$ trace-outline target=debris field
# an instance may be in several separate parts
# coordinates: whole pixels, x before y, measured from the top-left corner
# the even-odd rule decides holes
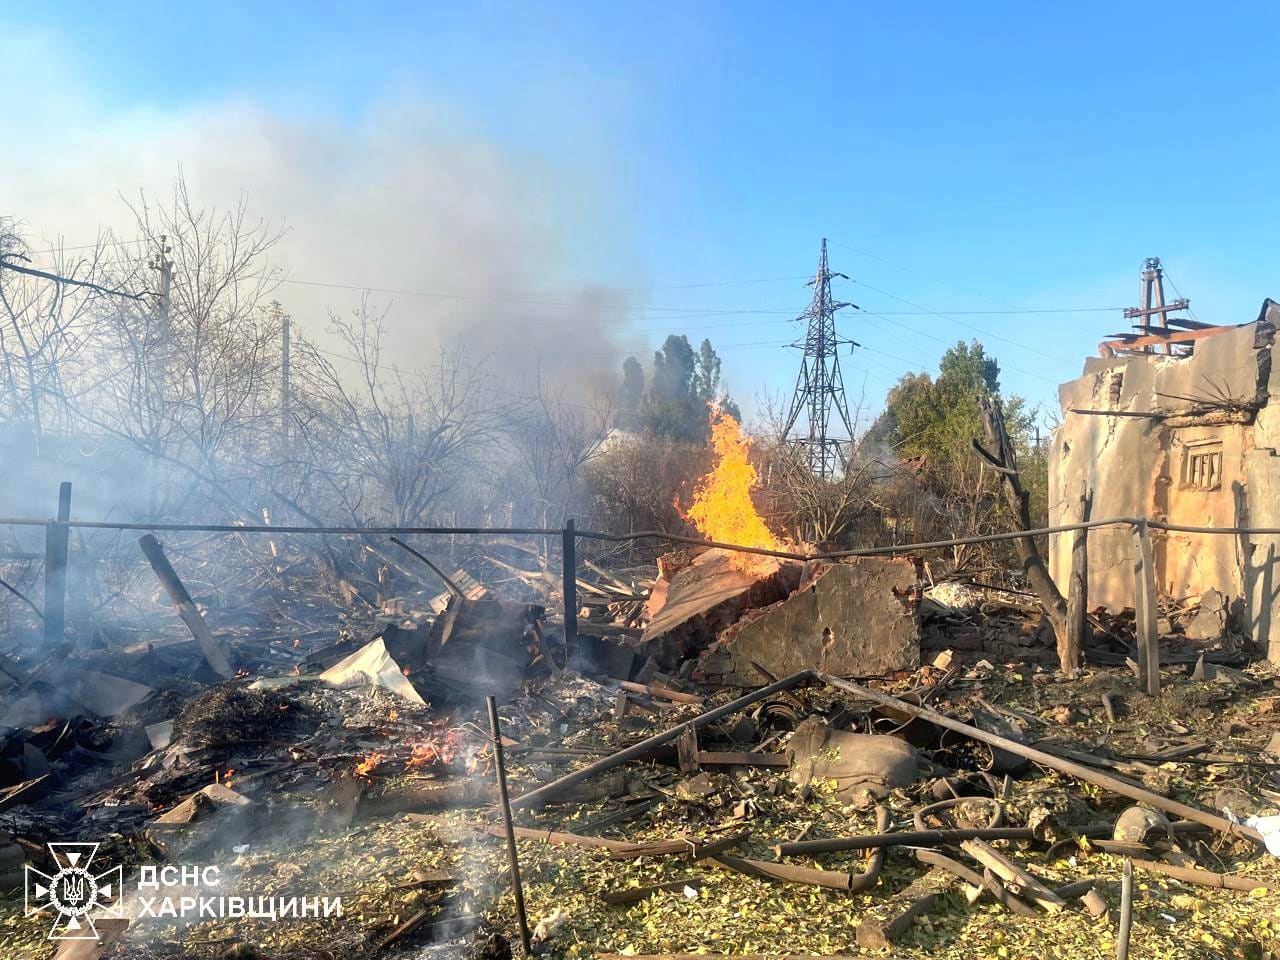
[[[558,578],[516,548],[475,552],[487,558],[441,575],[448,590],[408,586],[335,634],[317,623],[322,603],[281,601],[297,629],[266,638],[192,598],[174,566],[151,564],[190,636],[169,642],[104,642],[63,657],[38,657],[20,644],[5,652],[0,765],[0,878],[13,906],[0,925],[3,957],[204,958],[507,957],[523,950],[497,773],[505,772],[531,951],[550,957],[733,955],[948,957],[1112,957],[1123,937],[1133,957],[1273,957],[1280,954],[1275,903],[1280,851],[1280,686],[1271,666],[1250,662],[1227,626],[1207,631],[1217,598],[1161,610],[1161,696],[1140,692],[1134,615],[1097,613],[1077,676],[1056,669],[1052,633],[1023,594],[955,581],[932,583],[922,560],[869,558],[807,563],[763,557],[731,564],[726,551],[685,546],[645,569],[586,562],[577,577],[577,628],[562,623]],[[48,842],[91,841],[130,878],[149,865],[217,865],[223,894],[341,898],[341,916],[149,917],[131,897],[98,922],[101,943],[51,945],[46,915],[23,913],[24,866],[49,871]]]

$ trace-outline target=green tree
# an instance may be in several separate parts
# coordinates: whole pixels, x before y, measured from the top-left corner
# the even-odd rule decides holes
[[[937,376],[913,372],[902,377],[887,394],[885,411],[869,432],[869,439],[878,446],[890,447],[903,460],[914,460],[912,474],[917,479],[906,485],[908,505],[900,504],[896,513],[908,517],[915,534],[927,538],[935,534],[967,535],[1008,526],[991,470],[984,470],[971,448],[971,440],[984,436],[978,397],[1000,395],[999,364],[977,340],[957,343],[941,357]],[[1030,440],[1034,416],[1020,396],[1001,398],[1008,431],[1020,455],[1024,484],[1033,494],[1033,507],[1043,509],[1045,459]]]
[[[696,366],[694,388],[699,397],[707,402],[714,402],[717,398],[720,380],[721,362],[708,339],[703,339],[698,352]]]
[[[696,352],[686,336],[673,334],[667,337],[660,350],[655,352],[648,389],[644,391],[644,374],[638,361],[631,357],[624,361],[619,406],[624,413],[619,419],[619,424],[632,429],[638,428],[650,436],[685,442],[704,444],[709,437],[708,404],[717,402],[731,415],[740,416],[738,407],[726,397],[720,397],[721,361],[709,340],[704,340]],[[625,415],[627,404],[643,390],[643,399],[637,403],[635,415],[629,419]]]
[[[629,356],[623,364],[623,373],[618,392],[617,408],[618,406],[617,425],[625,430],[634,431],[639,429],[641,405],[643,400],[645,381],[643,369],[634,356]]]
[[[946,469],[970,458],[969,445],[971,439],[981,435],[978,399],[980,395],[998,395],[1000,391],[998,363],[986,355],[983,345],[976,341],[966,344],[962,340],[943,354],[936,379],[923,372],[904,375],[889,392],[886,403],[889,432],[901,455],[908,457],[923,456],[933,459],[937,467]]]

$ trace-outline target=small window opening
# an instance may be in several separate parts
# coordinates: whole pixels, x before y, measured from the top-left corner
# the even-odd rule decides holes
[[[1182,465],[1181,485],[1185,488],[1208,490],[1218,489],[1221,484],[1223,451],[1221,442],[1212,441],[1189,446],[1185,449]]]

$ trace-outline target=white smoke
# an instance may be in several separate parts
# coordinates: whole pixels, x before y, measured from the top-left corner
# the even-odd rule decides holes
[[[469,355],[484,358],[513,390],[540,364],[543,375],[564,382],[613,383],[626,349],[639,345],[625,336],[623,298],[613,292],[574,281],[570,250],[588,247],[565,232],[584,228],[579,213],[591,205],[570,163],[493,143],[451,105],[419,88],[403,87],[388,93],[356,119],[281,112],[245,97],[166,108],[107,101],[79,76],[74,61],[53,35],[10,25],[0,32],[0,57],[23,82],[3,108],[7,158],[0,168],[0,215],[16,217],[30,237],[73,245],[91,243],[103,226],[129,237],[133,219],[126,202],[166,203],[180,170],[196,205],[228,208],[247,196],[250,214],[287,231],[273,256],[289,280],[275,293],[302,333],[324,344],[328,311],[347,312],[358,304],[360,291],[311,284],[334,284],[442,294],[373,293],[375,303],[390,305],[387,355],[407,367],[429,362],[436,346],[465,336]],[[592,235],[589,248],[612,245],[609,235]]]

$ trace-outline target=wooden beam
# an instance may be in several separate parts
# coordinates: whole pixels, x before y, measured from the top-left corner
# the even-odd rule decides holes
[[[1083,650],[1090,635],[1088,612],[1088,550],[1087,545],[1088,527],[1073,532],[1067,615],[1067,630],[1064,644],[1059,649],[1060,662],[1065,668],[1069,665],[1068,674],[1074,676],[1079,670]],[[1091,516],[1092,500],[1092,490],[1080,495],[1080,522],[1088,522]]]
[[[1134,594],[1136,621],[1136,636],[1139,654],[1140,678],[1146,693],[1157,698],[1160,692],[1157,591],[1150,532],[1146,521],[1142,520],[1134,527]]]
[[[44,577],[45,595],[43,616],[46,651],[52,652],[61,648],[65,641],[65,601],[69,547],[69,529],[64,523],[70,519],[72,483],[63,481],[60,486],[57,516],[58,523],[49,523],[46,528],[46,547]]]
[[[1098,410],[1082,408],[1071,408],[1068,412],[1073,414],[1103,416],[1111,416],[1125,418],[1137,418],[1159,420],[1165,419],[1168,415],[1155,413],[1130,411],[1110,410]]]
[[[1166,334],[1156,334],[1132,337],[1122,334],[1112,336],[1123,341],[1121,345],[1125,347],[1138,347],[1165,344],[1179,344],[1193,342],[1231,330],[1238,329],[1238,325],[1233,326],[1213,326],[1202,329],[1175,331],[1171,330]]]
[[[1125,308],[1123,312],[1124,318],[1129,319],[1157,315],[1185,309],[1189,307],[1189,299],[1183,298],[1165,304],[1146,308]]]
[[[789,761],[786,755],[781,753],[700,751],[696,754],[699,765],[716,766],[743,766],[784,768],[789,766]]]
[[[1133,335],[1148,334],[1162,334],[1178,331],[1169,329],[1175,327],[1183,327],[1187,329],[1213,329],[1219,325],[1200,323],[1185,321],[1180,318],[1170,318],[1167,326],[1162,326],[1150,324],[1135,324]]]
[[[230,680],[235,674],[226,645],[214,637],[180,578],[168,560],[158,540],[151,533],[139,538],[139,545],[162,585],[174,604],[180,617],[186,625],[199,646],[211,668],[222,677]]]

